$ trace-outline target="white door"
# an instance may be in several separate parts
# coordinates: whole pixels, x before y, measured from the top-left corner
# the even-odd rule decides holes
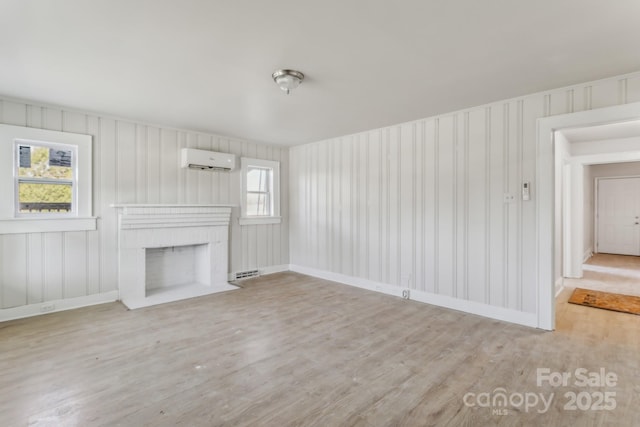
[[[640,256],[640,178],[611,178],[598,180],[598,252],[605,253]]]

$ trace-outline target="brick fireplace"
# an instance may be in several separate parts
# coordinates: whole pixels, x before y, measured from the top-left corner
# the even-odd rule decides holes
[[[127,205],[114,205],[119,211],[119,244],[118,248],[119,270],[119,293],[121,301],[131,309],[237,289],[236,287],[227,283],[229,248],[229,225],[232,205],[151,205],[131,204]]]

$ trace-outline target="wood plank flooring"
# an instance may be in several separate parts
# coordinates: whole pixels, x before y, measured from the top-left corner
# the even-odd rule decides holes
[[[511,426],[532,425],[578,426],[640,425],[640,317],[568,304],[569,288],[559,296],[557,331],[550,333],[379,294],[289,272],[261,277],[243,282],[244,289],[131,311],[118,302],[0,324],[0,426],[411,426]],[[536,386],[536,369],[573,373],[578,367],[596,371],[602,367],[618,376],[616,387]],[[509,397],[515,393],[555,393],[548,412],[538,413],[542,408],[507,407],[506,416],[494,412],[492,407],[466,406],[463,399],[476,404],[479,393],[493,394],[501,386]],[[565,392],[615,392],[615,410],[565,410]]]

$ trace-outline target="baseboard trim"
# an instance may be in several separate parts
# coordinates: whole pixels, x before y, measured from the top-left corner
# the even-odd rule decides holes
[[[276,273],[285,272],[290,270],[290,265],[288,264],[284,264],[282,265],[277,265],[260,268],[259,269],[260,275],[267,275]]]
[[[73,298],[53,300],[41,303],[33,304],[10,308],[0,309],[0,322],[46,314],[106,303],[113,302],[118,300],[118,291],[111,291],[109,292]]]
[[[394,286],[356,277],[295,265],[291,265],[290,270],[295,272],[360,288],[399,297],[404,297],[408,295],[408,299],[493,319],[535,328],[539,327],[536,313],[528,313],[472,301],[455,298],[448,296]]]
[[[589,258],[593,256],[593,248],[590,248],[586,250],[583,255],[583,263],[587,261]]]
[[[555,298],[557,298],[560,294],[564,288],[563,281],[563,277],[561,277],[557,279],[555,283]]]

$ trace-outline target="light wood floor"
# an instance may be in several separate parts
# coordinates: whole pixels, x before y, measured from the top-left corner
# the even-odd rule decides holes
[[[565,278],[562,283],[568,287],[580,287],[589,289],[628,295],[640,296],[640,257],[599,253],[592,256],[583,266],[583,277],[580,279],[573,279]]]
[[[0,425],[157,426],[173,425],[196,426],[456,426],[511,425],[583,426],[640,425],[640,317],[567,304],[568,290],[559,296],[557,331],[550,333],[387,296],[292,273],[281,273],[243,282],[244,289],[133,311],[115,303],[9,322],[0,323]],[[491,393],[501,386],[509,393],[556,393],[548,413],[510,409],[507,415],[493,415],[490,408],[464,406],[465,393]],[[618,374],[618,386],[607,388],[537,387],[536,368],[569,373],[581,367],[596,371],[601,367]],[[571,391],[615,391],[617,407],[614,411],[566,411],[564,392]]]

